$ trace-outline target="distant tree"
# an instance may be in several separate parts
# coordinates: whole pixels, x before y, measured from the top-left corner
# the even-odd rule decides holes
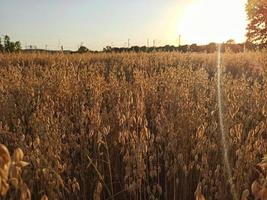
[[[10,37],[7,35],[5,35],[4,38],[4,47],[5,51],[11,50],[10,49],[10,45],[11,47],[10,42]]]
[[[21,50],[21,45],[20,41],[16,41],[14,44],[14,51],[18,51]]]
[[[226,41],[226,44],[235,44],[235,40],[234,39],[230,39]]]
[[[189,45],[182,45],[178,47],[178,50],[185,53],[186,51],[187,53],[190,47]]]
[[[13,42],[10,41],[10,37],[7,35],[5,35],[4,38],[4,43],[3,50],[7,52],[13,52],[20,51],[21,49],[21,43],[19,41]]]
[[[85,53],[89,51],[89,49],[88,48],[84,46],[80,46],[78,50],[78,53]]]
[[[105,46],[107,47],[103,48],[103,51],[106,52],[110,52],[112,49],[112,47],[110,46]]]
[[[146,52],[147,51],[147,47],[145,46],[141,46],[143,47],[140,47],[141,52]]]
[[[249,22],[249,23],[247,27],[247,38],[248,42],[251,42],[255,44],[260,44],[266,47],[267,43],[267,0],[248,0],[246,7],[247,14]]]
[[[198,44],[194,44],[190,45],[190,51],[195,52],[197,52],[199,49],[197,45]]]
[[[210,53],[216,52],[217,45],[215,44],[217,43],[211,42],[213,43],[209,43],[206,48],[207,52]]]
[[[0,37],[0,52],[3,52],[4,50],[4,46],[2,45],[2,41]]]
[[[131,51],[138,52],[140,51],[140,48],[137,46],[132,46],[130,49]]]

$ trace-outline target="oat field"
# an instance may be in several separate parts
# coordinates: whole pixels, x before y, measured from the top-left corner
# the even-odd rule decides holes
[[[87,54],[42,54],[34,53],[0,54],[0,144],[0,188],[1,199],[38,199],[47,200],[54,199],[135,200],[186,200],[195,199],[200,200],[257,199],[266,199],[267,191],[265,187],[266,167],[264,156],[267,152],[267,52],[223,53],[222,58],[221,90],[222,94],[222,112],[228,150],[231,178],[229,178],[224,158],[224,151],[219,123],[219,114],[217,88],[217,54],[210,54],[153,52],[155,53],[127,53],[115,54],[111,53]]]

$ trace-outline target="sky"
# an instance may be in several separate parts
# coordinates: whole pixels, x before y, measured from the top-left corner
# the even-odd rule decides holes
[[[130,46],[137,45],[164,45],[168,44],[173,45],[178,45],[179,35],[181,35],[181,44],[206,44],[210,42],[222,42],[232,38],[239,43],[245,40],[246,25],[245,0],[41,0],[1,0],[0,5],[0,35],[8,34],[12,40],[20,40],[23,48],[30,45],[35,45],[39,48],[59,49],[62,44],[65,49],[75,50],[82,44],[92,50],[101,50],[106,46],[112,46],[127,47],[129,38]]]

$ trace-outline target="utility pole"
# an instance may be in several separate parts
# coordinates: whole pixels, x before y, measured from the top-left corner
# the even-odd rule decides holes
[[[128,37],[128,48],[130,48],[130,39]]]
[[[179,48],[181,45],[181,35],[179,35]]]
[[[60,50],[61,44],[60,38],[58,41],[58,50]]]
[[[153,43],[153,47],[155,47],[156,41],[154,38]]]
[[[149,47],[149,37],[147,40],[147,47]]]

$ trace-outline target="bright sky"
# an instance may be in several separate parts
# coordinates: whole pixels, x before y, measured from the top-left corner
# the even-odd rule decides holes
[[[181,40],[183,44],[187,43],[190,44],[194,43],[203,44],[211,42],[219,42],[234,38],[237,42],[241,42],[245,40],[246,19],[245,6],[246,0],[45,0],[41,1],[33,0],[1,0],[0,5],[0,34],[6,34],[10,35],[12,39],[21,41],[23,46],[28,45],[36,45],[41,48],[56,49],[63,45],[65,49],[75,49],[82,43],[90,49],[99,50],[108,45],[117,46],[127,46],[127,41],[130,37],[130,45],[146,45],[148,37],[151,46],[154,39],[156,45],[161,45],[170,44],[177,45],[179,34],[181,34]]]

